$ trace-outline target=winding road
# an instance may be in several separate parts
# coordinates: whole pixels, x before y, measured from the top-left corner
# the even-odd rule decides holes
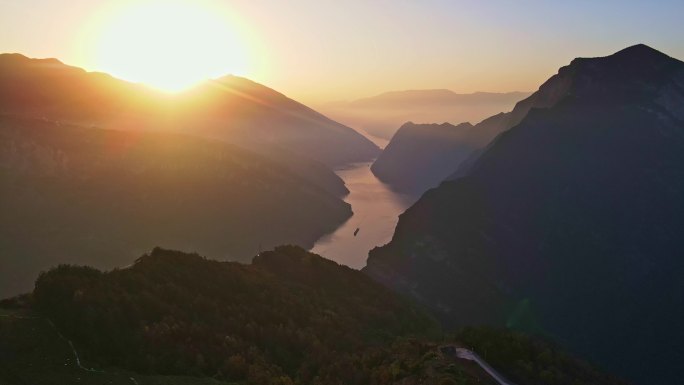
[[[79,355],[72,341],[68,339],[61,333],[57,327],[49,318],[36,316],[32,316],[12,314],[0,314],[0,317],[6,318],[23,319],[30,320],[45,319],[47,322],[56,333],[59,338],[68,343],[73,354],[75,363],[78,368],[84,371],[98,373],[105,373],[105,371],[92,368],[85,367],[82,363]],[[138,385],[139,384],[134,377],[128,377],[134,385]],[[68,366],[68,362],[64,364]]]
[[[478,355],[471,350],[463,348],[459,348],[452,346],[445,346],[440,349],[443,354],[452,356],[458,358],[474,361],[486,372],[495,380],[501,385],[515,385],[498,372]]]

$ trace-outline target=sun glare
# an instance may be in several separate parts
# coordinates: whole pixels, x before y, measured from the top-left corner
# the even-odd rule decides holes
[[[149,1],[131,1],[105,12],[89,39],[92,46],[88,54],[92,56],[92,66],[99,70],[127,80],[144,83],[156,88],[171,92],[183,90],[203,80],[229,74],[244,74],[250,65],[247,43],[229,14],[223,9],[202,1],[163,1],[153,0]]]

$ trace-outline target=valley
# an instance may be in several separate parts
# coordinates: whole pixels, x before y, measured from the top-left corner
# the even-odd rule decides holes
[[[358,163],[336,171],[337,175],[344,181],[347,188],[350,192],[344,199],[346,203],[350,204],[353,215],[348,219],[333,232],[317,240],[311,251],[344,265],[359,269],[365,266],[369,250],[385,244],[390,241],[400,214],[418,199],[418,196],[394,191],[375,176],[370,169],[370,163]]]

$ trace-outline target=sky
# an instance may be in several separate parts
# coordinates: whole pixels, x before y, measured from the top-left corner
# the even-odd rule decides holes
[[[571,1],[511,0],[415,0],[278,0],[167,0],[0,0],[0,52],[19,52],[31,57],[55,57],[68,64],[112,74],[130,81],[164,84],[180,79],[188,82],[230,73],[250,78],[306,103],[316,104],[328,101],[349,100],[394,90],[447,88],[457,92],[535,90],[542,82],[575,57],[604,56],[636,43],[645,43],[674,57],[684,59],[684,35],[682,28],[684,1],[575,0]],[[144,3],[155,3],[148,10],[141,10]],[[180,6],[174,10],[166,6],[172,3]],[[178,80],[174,86],[188,86]]]

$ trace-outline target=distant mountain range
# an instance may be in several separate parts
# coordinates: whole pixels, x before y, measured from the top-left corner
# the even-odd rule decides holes
[[[426,106],[433,106],[442,105],[446,106],[463,105],[469,105],[474,106],[492,104],[509,104],[530,95],[530,92],[515,92],[497,93],[489,92],[457,93],[453,91],[445,89],[427,89],[423,90],[390,91],[372,97],[362,98],[348,103],[349,106],[364,108],[384,108]]]
[[[445,89],[435,89],[433,90],[415,90],[387,92],[379,95],[348,102],[338,102],[320,106],[319,109],[335,119],[346,123],[363,130],[369,134],[382,140],[389,140],[401,125],[407,122],[424,123],[434,123],[449,122],[455,124],[463,122],[478,122],[496,113],[510,110],[517,101],[530,95],[530,92],[515,92],[501,93],[479,92],[467,94],[461,94]]]
[[[636,45],[604,58],[577,58],[542,85],[532,96],[520,102],[508,117],[511,128],[469,159],[449,180],[429,191],[401,216],[391,243],[371,251],[365,272],[381,282],[426,304],[445,322],[454,325],[486,323],[532,330],[551,336],[565,346],[638,383],[670,384],[679,382],[684,340],[680,325],[684,324],[684,265],[682,261],[684,218],[684,63],[644,45]]]

